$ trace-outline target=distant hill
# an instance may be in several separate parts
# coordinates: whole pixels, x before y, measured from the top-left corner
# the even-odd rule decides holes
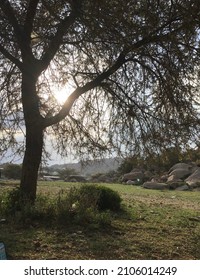
[[[120,165],[122,163],[122,159],[120,158],[106,158],[108,159],[97,160],[93,160],[82,163],[83,162],[64,164],[60,164],[62,165],[56,164],[49,167],[49,168],[54,171],[66,168],[73,169],[74,169],[79,173],[86,176],[89,175],[91,175],[99,173],[106,173],[113,170],[117,170],[117,169]]]

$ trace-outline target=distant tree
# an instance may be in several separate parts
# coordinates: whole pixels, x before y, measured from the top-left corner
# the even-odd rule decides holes
[[[4,164],[3,172],[4,176],[9,179],[19,179],[21,178],[22,166],[17,164],[6,164],[5,166]]]
[[[90,155],[97,156],[101,153],[122,151],[151,152],[157,147],[166,146],[171,143],[187,142],[196,138],[199,122],[199,95],[196,89],[198,82],[197,75],[199,64],[199,30],[200,6],[198,0],[143,0],[139,1],[127,0],[125,4],[118,0],[89,1],[85,0],[31,0],[27,1],[1,0],[0,5],[0,124],[1,130],[0,147],[2,154],[8,147],[15,148],[18,144],[16,137],[21,130],[25,135],[25,150],[20,187],[22,195],[34,202],[36,195],[37,177],[46,135],[53,134],[56,149],[63,154],[74,151],[83,157]],[[67,100],[61,105],[56,98],[55,91],[65,86],[66,90],[63,94]],[[71,82],[71,93],[67,86]]]

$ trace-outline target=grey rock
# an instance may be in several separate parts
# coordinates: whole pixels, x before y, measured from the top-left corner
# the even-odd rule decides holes
[[[144,173],[140,171],[136,171],[138,172],[132,172],[124,174],[123,178],[123,182],[124,180],[125,182],[129,180],[133,181],[138,179],[142,180],[144,177]]]
[[[184,186],[180,186],[176,188],[176,191],[188,191],[192,189],[187,185],[182,185]]]
[[[143,185],[144,188],[149,189],[161,190],[168,189],[168,185],[165,183],[151,182],[145,182]]]
[[[188,170],[192,168],[193,166],[193,164],[182,163],[178,163],[174,165],[170,168],[169,172],[170,174],[173,170],[178,169],[184,169]]]
[[[178,169],[174,169],[169,175],[168,181],[173,181],[178,179],[182,179],[186,178],[190,175],[191,175],[192,172],[190,168],[189,169],[183,168],[176,168]]]
[[[200,185],[200,168],[197,168],[199,169],[195,169],[197,170],[189,176],[185,181],[189,186],[194,187],[192,188],[199,187]]]

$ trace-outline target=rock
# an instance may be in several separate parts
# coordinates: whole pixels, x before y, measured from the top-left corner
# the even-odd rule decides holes
[[[144,174],[144,178],[147,180],[151,179],[153,177],[153,173],[149,171],[145,171]]]
[[[168,176],[169,175],[165,174],[161,176],[160,179],[161,182],[166,182],[168,180]]]
[[[172,175],[168,177],[167,182],[167,183],[176,181],[175,175]]]
[[[135,181],[129,180],[125,183],[128,185],[135,185]]]
[[[200,185],[200,168],[197,168],[199,169],[195,169],[197,170],[189,176],[185,181],[189,186],[195,188],[195,187],[199,187]]]
[[[182,185],[184,186],[180,186],[175,189],[177,191],[186,191],[191,190],[189,186],[187,185]]]
[[[170,190],[174,190],[178,188],[183,186],[184,184],[185,186],[185,182],[179,179],[180,180],[167,182],[167,184]]]
[[[187,178],[192,173],[191,168],[176,168],[178,169],[174,169],[171,173],[170,171],[169,177],[167,181],[169,182],[170,181],[174,181],[174,180]]]
[[[144,188],[149,189],[154,189],[159,190],[168,189],[168,185],[165,183],[151,182],[145,182],[143,185]]]
[[[144,173],[140,171],[136,171],[138,172],[132,172],[124,174],[123,178],[123,182],[124,180],[125,182],[129,180],[133,181],[138,179],[142,180],[144,177]]]
[[[184,169],[188,170],[192,168],[193,166],[193,164],[179,163],[178,163],[174,165],[170,168],[169,172],[170,174],[173,170],[178,169]]]

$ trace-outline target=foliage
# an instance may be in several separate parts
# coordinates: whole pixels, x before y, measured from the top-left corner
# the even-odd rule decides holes
[[[118,172],[123,175],[123,174],[128,173],[134,168],[140,168],[158,173],[167,171],[175,164],[179,162],[195,161],[195,158],[197,161],[197,151],[193,149],[194,150],[190,149],[186,151],[182,150],[178,147],[173,147],[169,148],[165,147],[163,150],[156,154],[155,153],[145,157],[137,156],[129,157],[125,159],[124,160],[118,169]]]
[[[85,0],[52,1],[42,0],[18,1],[0,0],[0,22],[1,26],[0,39],[0,123],[1,129],[0,156],[9,148],[22,154],[25,150],[20,187],[34,201],[36,196],[37,175],[47,136],[53,134],[52,140],[54,148],[63,155],[73,153],[85,159],[111,153],[143,154],[150,154],[157,149],[158,153],[170,145],[186,145],[192,142],[198,143],[199,119],[199,81],[198,77],[199,61],[199,28],[200,7],[198,0],[186,1],[144,0],[140,1],[128,0],[124,6],[120,0],[89,1]],[[66,101],[61,104],[56,98],[57,91],[63,92]],[[26,143],[17,141],[21,130],[25,135]]]
[[[38,195],[38,196],[34,204],[30,204],[30,202],[25,203],[20,200],[20,189],[16,188],[8,192],[2,197],[0,205],[1,214],[18,221],[22,223],[32,223],[36,222],[52,224],[65,225],[72,223],[84,225],[92,225],[101,226],[110,225],[111,221],[111,216],[109,210],[116,212],[120,210],[121,198],[117,192],[103,186],[89,185],[84,185],[79,188],[71,188],[67,193],[62,191],[58,193],[57,197],[53,199],[48,198],[44,195]]]
[[[141,157],[137,156],[132,156],[134,157],[128,157],[123,160],[117,171],[118,171],[120,175],[124,175],[126,173],[130,173],[133,168],[137,168],[137,167],[139,168],[144,167],[145,161]]]
[[[113,211],[119,211],[121,206],[121,199],[118,193],[109,188],[102,186],[91,184],[87,184],[82,186],[79,190],[79,198],[83,206],[88,205],[93,205],[100,211],[110,210]]]
[[[199,53],[198,45],[199,15],[199,1],[140,1],[136,4],[131,0],[127,1],[125,5],[121,5],[121,1],[68,1],[64,2],[60,0],[55,2],[31,0],[25,5],[11,1],[2,2],[0,7],[2,31],[1,36],[1,63],[0,67],[1,75],[1,128],[3,129],[1,145],[2,153],[8,145],[13,147],[20,143],[16,139],[16,131],[24,126],[21,102],[21,73],[25,74],[24,69],[35,71],[40,78],[36,84],[37,89],[34,95],[38,96],[35,105],[44,119],[44,126],[48,127],[52,124],[57,124],[47,131],[53,132],[60,152],[71,147],[70,152],[78,150],[83,157],[87,149],[96,153],[100,147],[105,151],[119,146],[120,139],[130,149],[141,146],[149,150],[160,143],[175,142],[181,140],[179,136],[191,123],[196,124],[195,120],[197,111],[192,107],[197,97],[193,76],[197,68]],[[56,89],[60,90],[71,83],[71,92],[76,89],[76,94],[71,95],[71,102],[61,106],[57,101],[54,95]],[[24,92],[22,101],[24,105],[26,93]],[[174,135],[180,124],[179,134]],[[67,99],[68,93],[62,92]],[[166,127],[173,128],[173,133]],[[184,134],[186,140],[190,135]],[[110,126],[106,124],[110,119]],[[61,121],[66,116],[66,121]],[[117,137],[121,133],[121,139]],[[118,121],[123,118],[123,122]]]
[[[9,179],[20,179],[21,176],[22,166],[17,164],[6,164],[5,166],[4,164],[3,172],[4,176]]]
[[[15,188],[10,191],[5,193],[3,197],[1,199],[1,213],[7,215],[11,215],[15,214],[16,211],[20,209],[20,206],[19,191],[20,193],[19,188]]]
[[[97,202],[98,198],[97,195],[93,192],[89,194],[83,196],[79,188],[70,188],[69,192],[65,195],[59,196],[57,203],[57,219],[59,223],[65,225],[71,223],[87,226],[103,226],[111,224],[111,214],[107,211],[100,212],[97,206]]]

